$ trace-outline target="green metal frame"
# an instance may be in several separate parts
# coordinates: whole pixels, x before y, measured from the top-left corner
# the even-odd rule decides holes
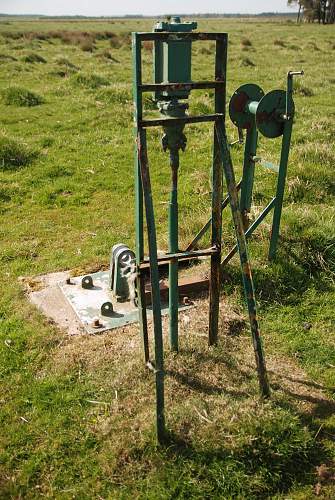
[[[202,255],[210,257],[211,262],[210,266],[209,345],[216,344],[218,337],[221,253],[222,208],[230,204],[236,232],[237,246],[240,256],[243,280],[251,327],[251,331],[262,396],[266,397],[270,393],[257,319],[255,296],[238,196],[238,188],[236,184],[225,129],[225,103],[226,89],[227,33],[166,32],[132,33],[134,82],[133,93],[134,97],[135,177],[137,284],[140,329],[143,341],[144,358],[147,366],[153,370],[156,378],[156,406],[157,438],[160,443],[164,442],[166,436],[164,410],[164,361],[158,264],[160,260],[170,261],[170,280],[176,278],[170,285],[170,323],[178,324],[178,260],[197,258]],[[213,140],[212,190],[212,215],[207,227],[211,227],[211,247],[200,251],[188,249],[183,252],[178,251],[178,224],[177,179],[173,178],[170,203],[171,207],[169,221],[170,236],[169,241],[169,252],[161,257],[157,257],[156,232],[147,153],[146,131],[148,127],[182,125],[214,121]],[[216,45],[215,56],[215,77],[213,81],[206,82],[160,83],[142,84],[141,45],[143,41],[151,41],[159,45],[164,41],[173,41],[177,38],[181,40],[214,40]],[[142,93],[167,91],[171,90],[190,91],[194,89],[215,89],[215,113],[210,115],[190,116],[186,115],[173,118],[143,119]],[[145,207],[148,243],[154,330],[155,362],[150,361],[146,307],[144,293],[144,278],[143,271],[148,262],[144,257],[144,216],[143,203]],[[170,347],[174,350],[178,350],[178,328],[170,328]],[[222,200],[222,182],[223,172],[226,180],[228,195],[226,199]]]
[[[240,200],[240,206],[246,238],[249,238],[272,209],[273,211],[273,218],[268,256],[269,260],[275,260],[278,244],[282,209],[286,179],[294,115],[294,104],[292,96],[293,90],[293,76],[302,75],[303,71],[290,71],[287,75],[287,92],[277,90],[270,92],[264,96],[262,89],[255,84],[246,84],[240,87],[234,94],[240,93],[240,109],[230,112],[233,123],[239,128],[239,133],[243,128],[247,129],[245,144],[242,178],[238,185],[241,189]],[[254,182],[255,163],[259,163],[264,167],[278,174],[276,192],[274,197],[249,227],[249,215],[251,207]],[[282,136],[280,159],[279,165],[275,165],[257,156],[258,126],[265,137],[275,137]],[[275,122],[270,120],[262,122],[263,112],[266,107],[278,111],[279,120]],[[210,219],[190,243],[187,248],[188,251],[194,249],[197,243],[210,227]],[[236,244],[223,259],[221,265],[225,266],[235,254],[237,250]],[[222,209],[226,208],[227,203],[222,203]]]

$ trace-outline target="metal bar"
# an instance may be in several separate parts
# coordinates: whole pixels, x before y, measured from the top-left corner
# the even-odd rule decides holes
[[[263,210],[257,218],[249,227],[245,233],[245,237],[248,239],[253,233],[262,221],[271,210],[274,207],[276,199],[274,197],[270,202]],[[223,268],[231,259],[234,256],[238,249],[237,245],[236,244],[224,258],[221,263],[221,268]]]
[[[172,258],[169,263],[169,338],[171,350],[177,352],[178,350],[178,307],[179,303],[178,284],[178,258]],[[179,154],[174,155],[174,161],[171,161],[172,183],[170,196],[168,224],[169,228],[169,252],[174,253],[178,252],[178,181]]]
[[[209,284],[209,280],[196,275],[184,277],[178,279],[178,292],[179,298],[183,296],[189,297],[190,293],[191,294],[208,291]],[[160,292],[161,300],[165,302],[168,298],[169,290],[169,284],[168,280],[160,280]],[[148,283],[145,290],[146,304],[151,305],[151,289]]]
[[[188,246],[185,251],[189,251],[193,250],[196,244],[208,230],[210,228],[212,220],[212,216],[200,230]],[[221,207],[222,211],[223,210],[228,206],[229,202],[229,198],[227,195],[222,202]],[[239,190],[241,185],[241,181],[236,186],[237,190]]]
[[[276,173],[280,172],[279,171],[279,166],[270,162],[267,161],[259,157],[253,155],[252,160],[255,163],[260,163],[260,165]]]
[[[294,106],[292,97],[293,93],[293,77],[296,76],[300,76],[304,75],[304,71],[302,70],[300,71],[289,71],[287,74],[287,84],[286,101],[285,118],[291,120],[289,119],[293,119],[294,110]]]
[[[219,304],[220,294],[220,286],[221,282],[220,277],[221,247],[222,223],[222,162],[220,156],[220,151],[219,140],[216,133],[216,124],[214,124],[213,137],[214,142],[213,147],[212,178],[212,206],[211,229],[211,244],[219,250],[211,258],[209,293],[209,332],[208,341],[209,345],[216,344],[218,335]],[[227,35],[216,40],[215,63],[215,80],[224,82],[221,86],[215,88],[215,113],[220,114],[223,122],[225,118],[226,76],[227,54]]]
[[[163,262],[168,262],[175,259],[181,260],[196,259],[200,257],[208,257],[218,253],[218,247],[212,247],[202,250],[197,250],[181,252],[171,254],[167,253],[162,255],[157,256],[157,262],[161,264]],[[145,257],[143,262],[139,265],[141,269],[148,267],[149,259]]]
[[[200,82],[173,83],[157,83],[143,84],[139,86],[139,91],[144,92],[156,91],[179,90],[183,90],[206,89],[214,89],[226,83],[223,81],[202,81]]]
[[[157,40],[164,41],[175,41],[180,39],[194,41],[203,40],[201,41],[210,40],[216,40],[218,41],[223,39],[226,40],[227,38],[227,33],[199,32],[138,32],[137,35],[140,41],[153,41]]]
[[[165,426],[164,403],[164,369],[163,348],[162,325],[158,268],[157,257],[157,251],[156,232],[149,169],[148,164],[146,140],[146,130],[140,130],[138,143],[140,147],[139,152],[141,175],[142,187],[144,195],[148,240],[150,263],[150,276],[152,295],[152,303],[154,331],[155,359],[156,399],[156,408],[157,438],[159,443],[164,442],[166,435]]]
[[[176,118],[171,118],[153,119],[141,120],[138,125],[142,128],[146,128],[160,126],[168,126],[175,125],[183,123],[193,123],[210,122],[215,121],[223,116],[221,114],[207,114],[209,115],[192,116],[188,116]]]
[[[258,132],[254,123],[251,128],[247,129],[246,139],[244,152],[244,156],[242,180],[240,199],[240,206],[244,228],[246,230],[249,225],[249,215],[251,207],[254,178],[255,162],[251,159],[256,155]]]
[[[226,134],[225,125],[223,120],[216,123],[216,130],[222,158],[223,166],[230,202],[235,229],[241,265],[244,288],[248,309],[255,356],[261,393],[265,397],[270,396],[270,389],[268,380],[262,343],[257,317],[255,293],[248,253],[247,246],[239,204],[238,196],[236,188],[235,177]]]
[[[270,244],[268,260],[275,259],[279,235],[282,209],[284,194],[288,162],[291,139],[293,123],[293,117],[292,117],[285,122],[283,135],[278,177],[277,181],[276,202],[274,210]]]
[[[143,217],[143,193],[142,189],[140,168],[139,161],[138,136],[138,121],[142,119],[142,95],[138,91],[138,87],[141,83],[141,46],[135,34],[132,35],[133,58],[133,94],[135,115],[134,118],[134,167],[135,189],[135,205],[136,257],[136,262],[139,263],[143,260],[144,256]],[[136,280],[137,288],[138,310],[139,316],[140,332],[142,341],[145,364],[149,361],[150,352],[149,347],[145,293],[145,286],[144,277],[141,273],[138,266]]]

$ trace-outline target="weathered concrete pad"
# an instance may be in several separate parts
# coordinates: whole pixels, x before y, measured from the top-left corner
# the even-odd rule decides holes
[[[59,283],[67,280],[70,276],[70,272],[57,272],[52,274],[43,275],[32,278],[23,278],[21,281],[25,284],[29,300],[47,317],[53,321],[61,328],[66,330],[69,335],[76,335],[85,333],[73,309],[67,300],[59,287]]]

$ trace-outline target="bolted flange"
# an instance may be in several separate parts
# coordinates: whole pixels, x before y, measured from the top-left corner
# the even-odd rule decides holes
[[[264,94],[263,90],[259,86],[255,84],[246,84],[241,86],[235,91],[230,100],[229,107],[229,115],[233,123],[240,129],[250,129],[254,123],[255,119],[254,115],[250,112],[247,105],[252,102],[259,102],[263,98]]]
[[[282,90],[273,90],[266,94],[260,101],[257,107],[256,116],[256,125],[261,134],[269,138],[275,138],[281,136],[284,130],[285,119],[284,119],[286,103],[286,91]],[[290,119],[292,119],[294,112],[294,103],[292,99],[291,104],[291,110]]]
[[[93,280],[91,276],[89,275],[85,276],[84,276],[81,283],[82,287],[82,288],[86,289],[90,289],[94,288]]]
[[[110,317],[113,316],[114,312],[113,308],[113,304],[111,302],[107,301],[108,302],[103,303],[101,307],[101,315]]]

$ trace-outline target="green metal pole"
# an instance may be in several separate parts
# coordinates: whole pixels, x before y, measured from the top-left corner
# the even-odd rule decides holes
[[[276,194],[276,199],[273,217],[273,221],[271,235],[268,260],[272,260],[275,258],[279,236],[280,225],[286,178],[288,161],[291,139],[293,123],[293,117],[285,122],[282,142],[281,155],[280,160]]]
[[[211,244],[217,248],[217,252],[211,256],[209,292],[209,332],[208,341],[209,345],[213,345],[217,344],[218,332],[219,308],[221,278],[220,274],[221,254],[222,218],[222,162],[220,156],[220,147],[218,138],[214,127],[214,135],[212,173],[212,207],[211,230]],[[228,37],[226,36],[216,41],[215,66],[215,80],[225,81],[220,88],[215,88],[215,112],[225,115],[226,77],[227,53],[227,47]]]
[[[276,198],[276,204],[274,210],[273,221],[269,252],[269,260],[273,260],[275,258],[279,236],[280,225],[285,186],[287,170],[293,123],[294,112],[293,93],[293,77],[303,75],[305,71],[289,71],[287,75],[286,107],[284,118],[285,122],[284,126],[282,144],[280,161],[277,185]]]
[[[251,205],[254,179],[255,163],[252,159],[256,154],[258,133],[255,124],[254,124],[247,130],[244,154],[243,170],[240,201],[240,207],[245,231],[249,225],[249,216]]]
[[[219,119],[216,123],[216,130],[221,153],[222,160],[232,213],[240,259],[244,289],[248,308],[253,343],[261,393],[264,398],[270,396],[270,388],[268,380],[263,349],[258,323],[257,317],[255,293],[249,260],[247,246],[239,204],[234,172],[227,139],[224,121]]]
[[[178,350],[178,306],[179,302],[178,279],[178,259],[172,259],[169,264],[169,337],[171,350],[177,352]],[[168,225],[169,227],[169,253],[178,253],[178,178],[179,156],[178,151],[171,155],[172,183],[170,196]]]
[[[134,111],[134,167],[135,189],[135,213],[136,247],[137,278],[136,279],[140,330],[142,341],[145,364],[149,361],[149,347],[145,298],[145,286],[143,273],[140,269],[139,264],[144,260],[143,212],[143,195],[137,142],[139,126],[139,122],[142,118],[142,94],[137,90],[142,81],[141,68],[141,44],[134,32],[132,38],[133,60],[133,89]]]
[[[156,410],[157,438],[159,443],[163,443],[166,435],[165,428],[164,401],[164,362],[162,328],[159,277],[157,254],[156,232],[149,170],[147,154],[146,133],[145,129],[140,129],[138,139],[138,145],[140,161],[141,177],[145,204],[149,251],[150,273],[152,302],[154,330],[155,352],[155,367],[156,389]]]

